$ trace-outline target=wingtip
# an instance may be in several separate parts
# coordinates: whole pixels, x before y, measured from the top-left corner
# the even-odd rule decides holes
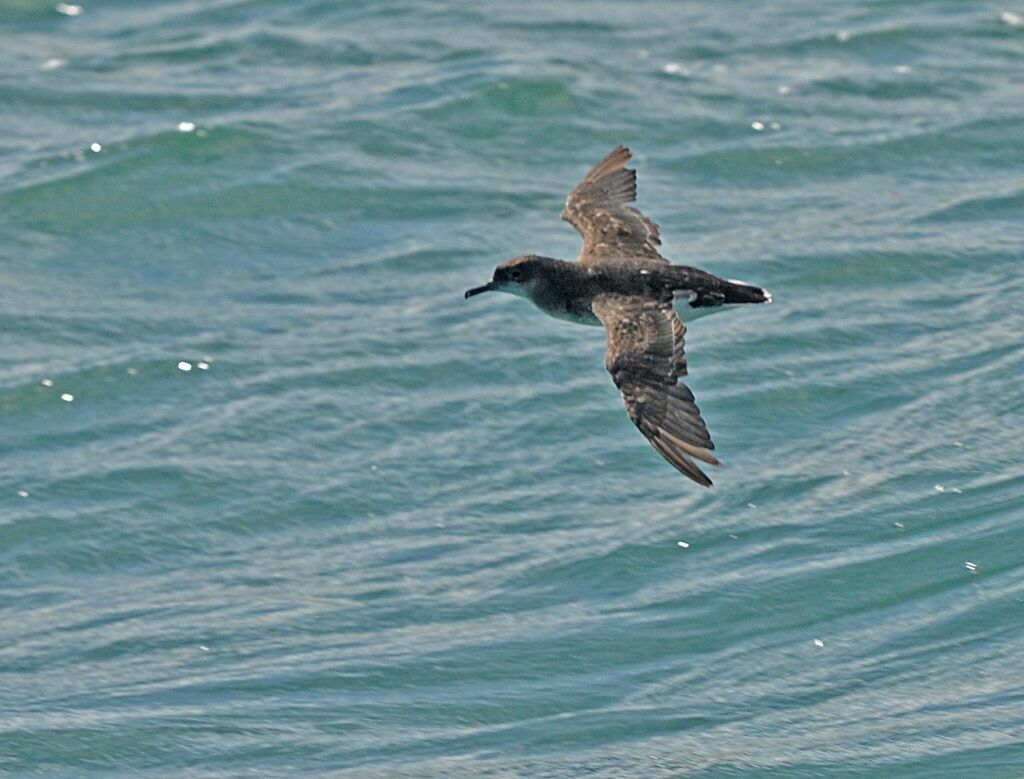
[[[681,470],[679,472],[692,481],[705,488],[710,488],[713,486],[713,482],[700,468],[695,468],[695,473]]]
[[[680,471],[680,473],[699,485],[705,488],[710,488],[714,486],[713,482],[703,471],[696,467],[695,473]]]
[[[630,148],[624,144],[619,144],[606,155],[598,165],[606,165],[613,164],[617,167],[624,166],[632,157],[632,152]]]
[[[648,439],[657,452],[680,473],[700,485],[706,487],[713,487],[713,482],[688,455],[696,453],[690,450],[668,445],[671,443],[660,436]],[[713,455],[709,460],[699,455],[699,458],[712,465],[722,465]]]

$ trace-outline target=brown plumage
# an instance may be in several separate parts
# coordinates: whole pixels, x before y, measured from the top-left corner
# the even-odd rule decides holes
[[[694,460],[717,466],[720,461],[710,452],[715,448],[691,391],[679,380],[688,374],[683,340],[687,329],[673,307],[682,299],[693,316],[735,304],[771,302],[771,296],[761,288],[723,279],[696,268],[673,265],[660,255],[659,227],[632,205],[636,198],[636,171],[625,167],[631,156],[629,149],[620,145],[590,170],[569,195],[561,217],[574,226],[584,240],[577,263],[533,255],[517,256],[498,265],[489,284],[466,291],[466,297],[495,289],[525,296],[549,315],[585,324],[604,325],[607,339],[605,365],[621,395],[631,420],[661,455],[680,472],[703,486],[713,484]]]
[[[630,418],[660,454],[682,473],[706,487],[713,483],[693,462],[693,457],[715,466],[721,463],[709,452],[714,446],[691,391],[678,380],[687,373],[684,345],[685,326],[670,304],[645,298],[617,295],[602,295],[594,298],[592,308],[606,329],[607,345],[605,365],[621,394]]]
[[[638,210],[628,205],[637,199],[636,171],[624,167],[631,157],[630,149],[620,145],[595,166],[573,190],[568,197],[560,217],[573,225],[583,238],[583,246],[578,260],[583,264],[594,264],[605,260],[636,256],[668,262],[659,255],[657,247],[661,244],[658,226]]]

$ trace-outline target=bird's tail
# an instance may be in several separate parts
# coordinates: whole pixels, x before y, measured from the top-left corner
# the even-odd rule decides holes
[[[725,279],[695,268],[683,266],[669,266],[674,293],[677,302],[685,298],[690,319],[691,318],[730,306],[746,304],[765,304],[772,302],[772,296],[767,290],[741,281]]]
[[[741,281],[729,279],[720,291],[724,295],[723,304],[763,304],[772,302],[772,296],[768,290],[747,284]]]

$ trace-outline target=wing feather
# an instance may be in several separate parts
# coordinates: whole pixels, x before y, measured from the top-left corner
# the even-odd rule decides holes
[[[628,148],[620,145],[593,167],[569,195],[561,217],[573,225],[584,239],[578,262],[593,265],[610,262],[624,258],[643,258],[667,261],[659,255],[660,235],[658,226],[637,209],[628,205],[636,200],[636,170],[624,167],[632,155]]]
[[[678,380],[687,373],[684,349],[685,326],[667,301],[617,295],[602,295],[595,298],[591,308],[605,326],[607,337],[606,367],[620,391],[630,418],[660,454],[683,474],[706,487],[713,483],[695,463],[694,459],[713,465],[721,464],[710,452],[714,446],[691,391]]]

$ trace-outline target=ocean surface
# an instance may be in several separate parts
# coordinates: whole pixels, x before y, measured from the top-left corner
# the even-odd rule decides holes
[[[1024,776],[1024,6],[1015,1],[653,2],[210,0],[64,3],[0,0],[0,774],[13,776],[242,777]],[[689,379],[724,462],[708,491],[677,475],[634,429],[603,366],[604,333],[551,319],[511,295],[462,298],[504,258],[529,252],[573,259],[580,239],[558,216],[568,189],[617,143],[634,148],[642,209],[661,225],[666,257],[770,288],[775,304],[699,319],[688,328]]]

